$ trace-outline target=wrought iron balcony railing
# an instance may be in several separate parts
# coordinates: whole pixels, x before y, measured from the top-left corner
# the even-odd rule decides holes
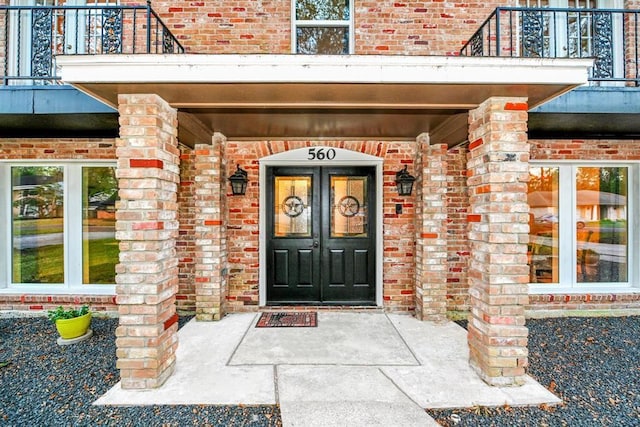
[[[0,6],[0,57],[4,59],[2,84],[56,84],[60,80],[56,75],[55,59],[57,55],[83,55],[157,53],[184,53],[184,48],[148,4],[143,6]]]
[[[594,63],[590,75],[591,84],[600,84],[604,82],[626,82],[621,84],[640,86],[639,50],[640,11],[634,10],[560,8],[521,8],[501,7],[496,9],[462,48],[459,54],[469,56],[515,57],[556,58],[594,58]]]

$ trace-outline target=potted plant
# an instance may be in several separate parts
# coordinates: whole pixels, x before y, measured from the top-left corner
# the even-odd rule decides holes
[[[48,311],[48,317],[51,322],[55,324],[59,334],[62,340],[70,340],[89,335],[90,331],[89,329],[91,322],[91,313],[87,305],[83,305],[80,309],[72,309],[66,310],[61,306],[54,310]]]

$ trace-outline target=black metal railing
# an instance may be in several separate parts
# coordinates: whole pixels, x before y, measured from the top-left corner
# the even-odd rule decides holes
[[[0,6],[0,32],[0,54],[4,60],[2,84],[56,84],[60,80],[56,74],[55,59],[57,55],[92,55],[115,54],[160,53],[184,53],[183,47],[150,6],[149,1],[146,6]]]
[[[593,83],[610,81],[615,82],[624,82],[628,85],[640,86],[639,55],[640,10],[557,8],[521,8],[501,7],[496,9],[462,48],[459,54],[467,56],[560,58],[594,58],[594,65],[590,72],[590,79]]]

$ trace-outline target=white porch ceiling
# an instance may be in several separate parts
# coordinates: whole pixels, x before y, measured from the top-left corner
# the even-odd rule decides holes
[[[591,60],[512,58],[382,56],[225,55],[105,55],[101,56],[60,56],[57,60],[64,81],[116,108],[118,94],[156,93],[181,112],[181,116],[190,115],[190,127],[200,121],[199,132],[182,128],[183,139],[196,138],[204,133],[222,132],[228,139],[376,139],[413,140],[423,132],[446,136],[440,141],[455,145],[466,132],[464,114],[491,96],[528,97],[531,109],[575,87],[586,83]],[[444,124],[464,129],[437,129]]]

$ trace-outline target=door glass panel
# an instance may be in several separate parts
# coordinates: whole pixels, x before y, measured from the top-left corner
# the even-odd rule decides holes
[[[627,203],[628,171],[626,167],[578,167],[576,177],[576,231],[577,245],[576,249],[577,281],[594,283],[609,282],[626,282],[628,267],[628,248]]]
[[[559,283],[559,199],[558,195],[559,175],[559,168],[551,167],[531,167],[528,185],[528,201],[530,208],[529,220],[530,234],[528,251],[530,270],[530,283]]]
[[[83,236],[83,284],[115,284],[115,266],[119,261],[119,250],[118,243],[115,238],[115,203],[118,198],[117,185],[114,167],[83,167],[82,172]]]
[[[368,200],[367,199],[367,177],[349,176],[331,176],[331,237],[367,237]]]
[[[282,176],[275,177],[274,194],[274,237],[311,237],[311,196],[312,198],[311,185],[312,179],[308,176]]]
[[[11,168],[12,192],[12,240],[13,244],[12,259],[12,283],[63,283],[64,279],[63,196],[63,168],[54,166],[24,166]]]

